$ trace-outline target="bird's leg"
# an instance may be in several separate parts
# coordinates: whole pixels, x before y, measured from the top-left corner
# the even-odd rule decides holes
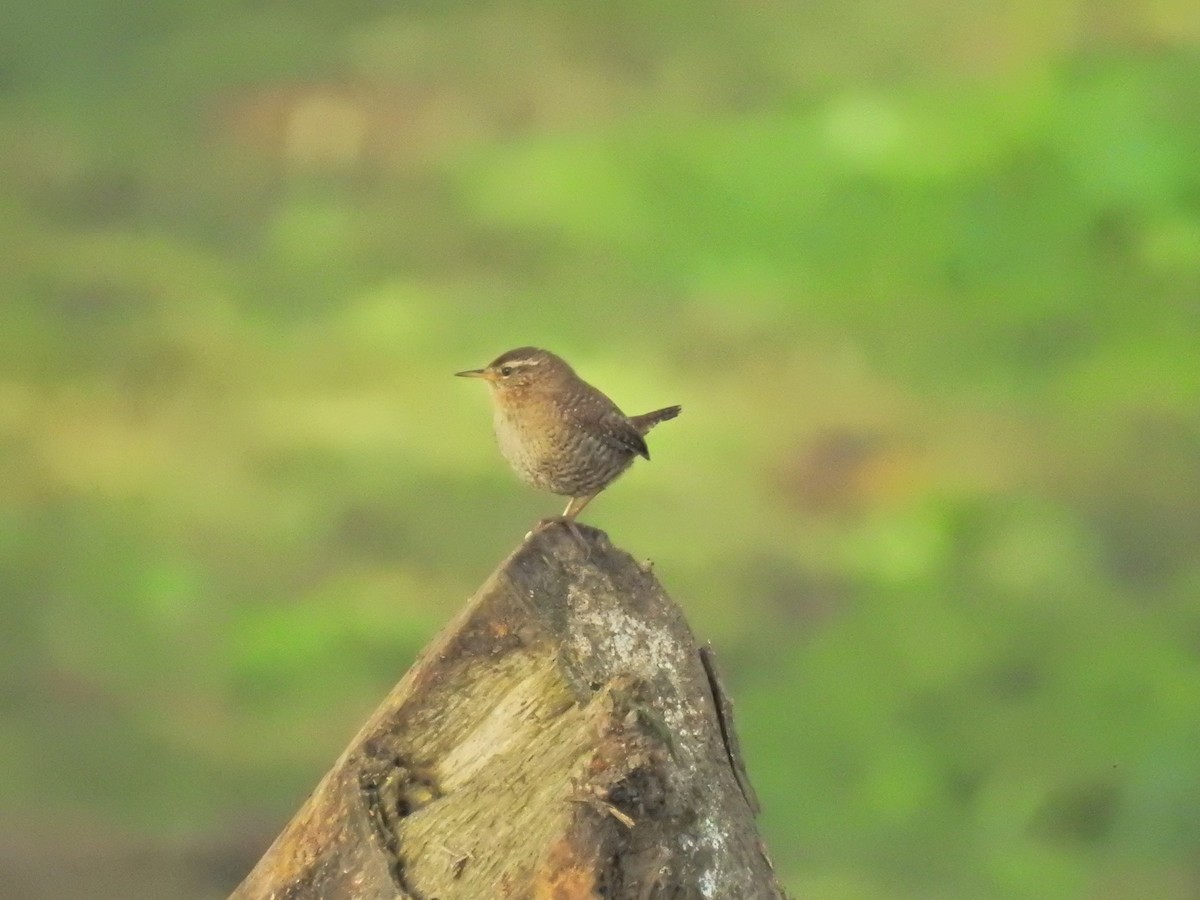
[[[563,520],[573,522],[578,515],[586,506],[598,493],[598,491],[587,495],[572,498],[568,504],[561,517]]]
[[[542,519],[537,523],[536,531],[553,524],[562,523],[584,550],[588,550],[588,544],[579,530],[575,520],[578,515],[583,509],[600,491],[589,494],[572,498],[568,504],[562,515]]]

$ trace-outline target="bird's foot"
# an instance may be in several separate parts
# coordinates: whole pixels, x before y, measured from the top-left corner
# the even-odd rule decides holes
[[[554,516],[541,519],[536,523],[531,534],[536,533],[557,524],[561,524],[565,526],[573,539],[590,556],[590,546],[575,522],[574,518],[563,516]]]

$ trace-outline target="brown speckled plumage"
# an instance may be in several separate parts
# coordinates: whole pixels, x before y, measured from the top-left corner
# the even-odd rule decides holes
[[[628,418],[607,396],[581,379],[563,359],[545,350],[525,346],[503,354],[484,369],[457,373],[462,376],[481,377],[490,384],[494,410],[494,429],[501,452],[521,479],[537,488],[573,498],[561,518],[570,522],[596,494],[622,474],[638,455],[650,459],[644,436],[657,423],[676,417],[681,410],[678,405]]]

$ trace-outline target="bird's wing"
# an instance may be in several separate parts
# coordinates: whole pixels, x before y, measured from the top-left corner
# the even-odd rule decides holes
[[[649,460],[649,451],[643,436],[630,420],[606,395],[589,385],[590,396],[588,402],[569,404],[559,409],[561,413],[597,441],[628,453],[637,454]]]
[[[639,455],[648,460],[650,457],[648,448],[643,436],[627,417],[617,410],[615,415],[606,423],[607,427],[603,428],[599,437],[613,445]]]

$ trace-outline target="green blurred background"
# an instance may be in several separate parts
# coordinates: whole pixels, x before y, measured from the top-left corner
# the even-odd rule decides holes
[[[517,484],[493,446],[485,391],[449,375],[529,342],[557,350],[631,412],[682,402],[686,414],[653,433],[653,455],[589,508],[587,518],[656,570],[727,669],[768,842],[787,888],[806,900],[1200,897],[1200,17],[1194,0],[922,3],[876,0],[572,4],[79,2],[6,3],[0,13],[0,887],[4,898],[220,898],[238,881],[416,653],[537,519],[560,505]]]

